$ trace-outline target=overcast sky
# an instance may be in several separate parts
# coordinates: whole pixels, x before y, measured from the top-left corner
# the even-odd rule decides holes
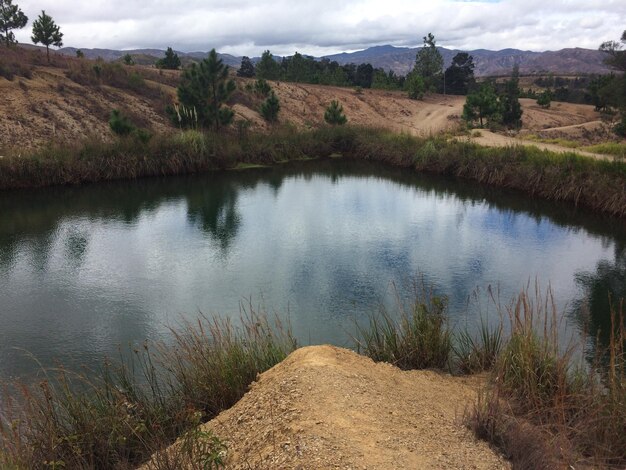
[[[440,46],[459,49],[492,49],[515,48],[540,51],[574,47],[596,48],[604,40],[619,39],[626,26],[626,0],[426,0],[322,0],[310,1],[288,0],[84,0],[14,0],[29,18],[28,26],[15,34],[20,42],[29,43],[32,22],[43,8],[61,26],[65,46],[120,49],[151,48],[165,49],[168,45],[179,51],[207,51],[214,48],[223,53],[256,56],[266,49],[280,55],[292,54],[297,51],[318,56],[338,52],[360,50],[374,45],[419,46],[425,33],[434,32]]]

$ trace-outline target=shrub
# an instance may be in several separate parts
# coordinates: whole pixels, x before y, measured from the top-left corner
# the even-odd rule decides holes
[[[136,129],[135,127],[126,116],[122,115],[119,110],[113,109],[109,121],[110,128],[116,135],[123,136],[128,135]]]
[[[255,81],[254,88],[255,93],[261,96],[268,97],[272,89],[268,82],[264,79],[263,80],[262,78]]]
[[[260,111],[264,119],[269,122],[276,122],[278,119],[278,114],[280,110],[280,104],[278,99],[273,91],[272,91],[267,99],[262,103]]]
[[[324,120],[329,124],[334,125],[342,125],[346,123],[347,119],[343,112],[343,108],[337,100],[332,100],[330,104],[326,109],[324,116]]]

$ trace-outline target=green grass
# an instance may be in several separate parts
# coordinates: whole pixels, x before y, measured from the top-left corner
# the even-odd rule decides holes
[[[581,145],[579,142],[562,138],[543,138],[535,134],[528,134],[521,136],[524,140],[529,140],[535,142],[557,145],[568,148],[575,149],[580,147]]]
[[[362,353],[376,361],[381,361],[393,364],[402,369],[448,368],[452,346],[451,333],[447,324],[447,298],[433,295],[424,289],[420,289],[413,303],[408,309],[399,305],[399,313],[395,315],[383,310],[378,314],[370,317],[368,327],[357,326],[357,334],[355,340],[357,352]]]
[[[608,142],[610,143],[605,143],[589,146],[584,147],[583,150],[590,151],[588,152],[610,155],[623,159],[626,159],[626,143]]]

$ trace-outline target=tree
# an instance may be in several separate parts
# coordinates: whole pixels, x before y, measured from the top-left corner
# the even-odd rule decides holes
[[[136,129],[135,127],[126,116],[122,115],[118,109],[113,109],[109,121],[109,125],[112,131],[117,135],[121,136],[125,136],[130,134]]]
[[[84,53],[81,51],[83,50],[77,49],[75,55],[76,53],[76,57],[80,59],[84,58]]]
[[[236,86],[233,80],[228,78],[228,66],[224,65],[222,60],[218,58],[216,51],[212,48],[208,57],[198,64],[194,64],[183,72],[181,83],[178,88],[178,97],[180,104],[189,109],[194,109],[198,123],[205,127],[212,127],[217,131],[219,127],[230,124],[234,115],[231,109],[223,106],[234,92]]]
[[[5,42],[7,46],[16,42],[14,34],[11,30],[20,29],[26,26],[28,19],[17,5],[13,5],[11,0],[0,0],[0,40]]]
[[[515,128],[521,127],[521,118],[523,113],[519,99],[520,92],[519,87],[519,68],[516,64],[513,69],[511,79],[505,83],[504,94],[500,96],[500,100],[502,108],[502,124],[508,127]]]
[[[343,108],[338,101],[332,100],[330,104],[326,109],[324,116],[325,121],[329,124],[334,125],[342,125],[347,122],[347,118],[343,112]]]
[[[280,104],[278,99],[272,90],[269,96],[262,104],[260,111],[264,119],[269,122],[274,122],[278,120],[278,114],[280,110]]]
[[[268,80],[276,80],[280,78],[280,68],[279,64],[275,61],[270,51],[266,49],[263,53],[260,60],[256,65],[256,77]]]
[[[129,65],[130,66],[134,65],[134,61],[131,55],[127,53],[127,54],[124,55],[122,59],[125,65]]]
[[[474,70],[475,66],[473,62],[473,57],[465,52],[460,52],[453,57],[451,65],[446,70],[444,74],[444,92],[456,95],[465,95],[468,93],[469,89],[474,83]]]
[[[552,94],[550,90],[548,89],[549,90],[544,90],[538,97],[536,103],[543,108],[547,109],[551,107]]]
[[[250,78],[255,76],[255,70],[254,65],[249,57],[243,55],[240,68],[237,72],[237,76]]]
[[[623,48],[623,44],[626,44],[626,29],[622,35],[620,41],[606,41],[600,45],[599,50],[607,54],[605,61],[606,64],[617,70],[626,72],[626,52]]]
[[[55,23],[53,19],[43,11],[35,21],[34,20],[31,39],[35,44],[40,43],[44,44],[46,46],[46,50],[48,63],[50,62],[49,48],[50,44],[59,47],[63,46],[62,41],[63,33],[60,32],[60,28]]]
[[[355,85],[364,88],[371,88],[373,78],[374,70],[371,64],[367,63],[363,63],[358,66],[356,70],[355,81]]]
[[[468,95],[463,110],[463,119],[471,125],[478,119],[481,129],[484,125],[484,120],[491,122],[497,122],[500,118],[500,103],[497,95],[492,85],[486,82],[476,91]]]
[[[423,79],[427,91],[436,91],[439,87],[441,81],[443,68],[443,58],[437,48],[434,34],[430,33],[423,38],[424,44],[422,48],[418,51],[414,68],[414,72]]]
[[[426,88],[425,87],[424,79],[414,71],[407,75],[406,79],[404,83],[404,87],[408,94],[408,97],[415,100],[422,99]]]
[[[177,70],[181,65],[181,61],[179,57],[173,50],[171,47],[168,47],[165,53],[165,57],[157,60],[155,66],[160,69]]]

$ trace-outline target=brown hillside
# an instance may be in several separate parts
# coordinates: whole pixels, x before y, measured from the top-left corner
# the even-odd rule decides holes
[[[509,464],[485,443],[478,440],[460,423],[464,408],[474,400],[480,380],[476,378],[455,378],[445,374],[428,371],[402,371],[388,364],[378,363],[350,351],[329,346],[314,346],[297,350],[284,361],[261,375],[248,393],[233,407],[202,427],[220,437],[227,445],[227,469],[423,469],[496,469],[509,468]],[[174,455],[177,450],[176,444],[168,451]]]
[[[47,64],[44,54],[37,50],[11,49],[0,46],[0,92],[4,98],[0,102],[0,155],[12,153],[20,154],[54,142],[65,144],[77,143],[90,136],[108,139],[113,137],[107,123],[112,109],[119,109],[137,125],[159,133],[176,130],[165,115],[165,107],[174,100],[180,71],[159,71],[151,67],[133,66],[79,59],[53,54],[51,64]],[[341,102],[350,123],[384,128],[416,135],[427,135],[447,131],[457,131],[465,97],[430,95],[419,101],[409,100],[405,93],[379,90],[364,90],[359,94],[354,89],[280,82],[272,82],[273,87],[281,102],[279,120],[304,128],[322,125],[325,107],[334,99]],[[541,109],[531,100],[523,100],[523,132],[537,134],[543,138],[572,138],[589,144],[607,138],[607,127],[591,106],[556,103],[548,110]],[[232,102],[238,120],[248,120],[254,130],[270,129],[257,111],[262,100],[244,89],[249,81],[238,79],[239,90]],[[485,132],[478,142],[489,145],[528,144],[532,142]],[[552,145],[551,150],[565,151],[569,149]]]

